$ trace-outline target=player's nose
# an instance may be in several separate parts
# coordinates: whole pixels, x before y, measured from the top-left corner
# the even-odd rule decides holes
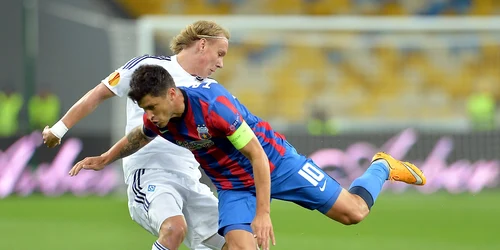
[[[146,111],[146,113],[148,120],[152,121],[154,117],[154,114],[150,111]]]
[[[221,58],[217,63],[216,67],[217,66],[219,68],[223,68],[223,61]]]

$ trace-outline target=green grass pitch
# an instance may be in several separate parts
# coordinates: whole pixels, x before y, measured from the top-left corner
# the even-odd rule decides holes
[[[382,193],[367,220],[355,226],[344,226],[330,220],[317,212],[306,210],[293,204],[277,201],[272,202],[272,217],[278,245],[270,249],[281,250],[306,249],[311,250],[339,249],[366,250],[420,250],[425,249],[448,250],[500,250],[500,192],[488,191],[476,195],[468,194],[453,195],[445,193],[427,195],[411,192],[400,194]],[[11,197],[0,200],[0,250],[83,250],[91,249],[95,250],[150,249],[154,238],[129,218],[126,200],[122,197],[93,197],[79,198],[67,195],[62,197],[50,198],[36,195],[27,198]]]

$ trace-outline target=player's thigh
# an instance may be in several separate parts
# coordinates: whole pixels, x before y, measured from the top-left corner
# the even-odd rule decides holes
[[[304,157],[304,160],[295,162],[283,167],[287,167],[288,173],[284,174],[281,179],[279,175],[274,177],[272,187],[272,198],[289,201],[293,202],[305,208],[312,210],[317,210],[323,213],[327,213],[336,201],[342,189],[339,183],[327,174],[311,160]]]
[[[243,230],[252,233],[251,227],[250,226],[254,218],[256,210],[256,197],[252,192],[245,190],[223,190],[218,192],[219,206],[219,235],[225,236],[229,232],[235,230]]]
[[[257,243],[254,237],[253,238],[253,234],[245,230],[231,230],[225,235],[226,243],[229,249],[253,250],[257,249]]]
[[[134,181],[130,184],[128,189],[129,197],[129,206],[132,219],[138,223],[144,228],[155,236],[159,236],[159,231],[162,224],[168,218],[181,215],[183,216],[184,199],[185,193],[174,183],[175,179],[169,174],[162,171],[148,169],[146,170],[138,170],[134,175]]]
[[[147,212],[150,226],[159,234],[162,227],[162,225],[167,228],[170,228],[174,230],[187,231],[187,224],[184,218],[181,206],[182,202],[179,202],[181,199],[171,192],[162,192],[151,201],[149,208]]]

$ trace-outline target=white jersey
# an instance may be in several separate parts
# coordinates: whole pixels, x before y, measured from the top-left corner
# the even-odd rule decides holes
[[[134,154],[123,159],[123,166],[125,181],[129,185],[130,176],[138,169],[159,168],[156,166],[161,166],[168,170],[192,177],[197,180],[201,178],[201,174],[198,168],[199,164],[195,159],[193,154],[187,149],[176,145],[160,137],[158,137]],[[146,55],[134,58],[118,69],[102,81],[115,95],[122,97],[126,97],[130,88],[130,81],[133,73],[139,66],[147,64],[163,66],[171,75],[177,86],[189,86],[197,83],[197,78],[184,70],[179,64],[176,56],[152,56]],[[143,124],[143,118],[144,111],[128,97],[127,100],[127,122],[125,132],[127,133],[138,126]]]

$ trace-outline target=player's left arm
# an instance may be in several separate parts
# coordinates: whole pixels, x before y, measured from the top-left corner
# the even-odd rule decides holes
[[[211,106],[209,116],[211,120],[211,126],[217,130],[225,134],[234,147],[240,151],[244,156],[248,158],[252,166],[253,170],[256,193],[257,204],[255,217],[252,223],[252,228],[259,244],[263,249],[267,249],[268,243],[270,238],[275,244],[274,234],[270,217],[270,194],[271,190],[270,167],[268,158],[258,139],[253,131],[243,118],[241,114],[238,110],[232,95],[223,95],[217,97]]]
[[[209,111],[210,120],[208,122],[212,128],[220,132],[226,136],[236,149],[240,151],[244,156],[248,158],[252,166],[254,174],[254,180],[256,189],[257,203],[256,214],[270,214],[270,170],[269,161],[265,152],[255,134],[248,124],[247,124],[238,108],[233,96],[226,91],[222,91],[223,94],[217,96],[210,106]]]
[[[69,175],[74,176],[76,175],[83,169],[102,170],[104,167],[117,160],[128,156],[136,152],[143,147],[149,143],[153,138],[145,134],[142,125],[137,127],[131,131],[119,141],[114,145],[106,152],[99,156],[93,157],[88,157],[74,165],[72,169],[70,170]]]
[[[250,161],[254,171],[254,178],[257,196],[257,203],[256,214],[270,214],[270,167],[268,158],[259,141],[253,131],[245,121],[242,121],[242,123],[228,138],[235,148],[239,150]]]

